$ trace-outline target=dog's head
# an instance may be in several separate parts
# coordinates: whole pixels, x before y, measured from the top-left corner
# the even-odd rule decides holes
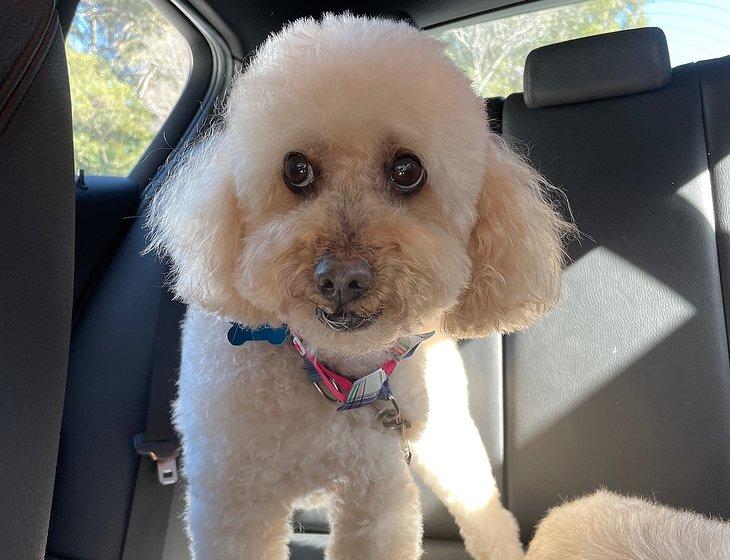
[[[150,217],[153,246],[167,250],[174,264],[174,286],[180,298],[244,324],[285,323],[319,348],[354,353],[381,348],[399,337],[435,326],[458,337],[524,328],[551,307],[559,297],[564,223],[544,198],[544,185],[539,175],[506,149],[499,138],[489,133],[483,104],[460,71],[447,59],[439,43],[404,23],[344,16],[300,20],[268,39],[232,88],[220,127],[189,151],[154,201]]]

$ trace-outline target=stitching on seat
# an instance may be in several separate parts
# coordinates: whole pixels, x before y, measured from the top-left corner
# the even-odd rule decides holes
[[[53,18],[55,11],[53,7],[53,3],[50,3],[51,7],[46,18],[40,18],[33,32],[23,48],[18,55],[14,64],[0,82],[0,99],[7,98],[0,103],[0,107],[4,107],[14,88],[12,84],[18,84],[21,80],[23,75],[31,64],[36,52],[42,47],[42,41]],[[11,93],[7,92],[11,89]]]
[[[725,301],[726,286],[728,281],[727,274],[722,265],[721,241],[718,235],[718,225],[719,219],[718,210],[720,205],[719,198],[719,188],[717,184],[710,155],[709,121],[709,117],[707,113],[702,76],[702,72],[703,68],[700,63],[693,63],[700,99],[700,110],[702,122],[704,143],[704,151],[706,155],[706,161],[709,178],[714,224],[714,236],[717,262],[717,269],[720,286],[720,292],[723,305],[723,313],[725,321],[725,330],[728,347],[730,350],[730,331],[727,327],[730,317],[728,308],[729,302]]]
[[[14,86],[0,108],[0,135],[4,132],[11,120],[13,115],[24,99],[34,81],[50,50],[59,28],[58,15],[55,9],[51,11],[50,18],[45,26],[40,26],[36,29],[43,29],[43,37],[34,43],[36,49],[28,63],[23,69]],[[17,64],[13,68],[17,68]]]

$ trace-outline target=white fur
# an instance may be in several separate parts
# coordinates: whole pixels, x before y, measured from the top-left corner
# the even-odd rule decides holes
[[[185,473],[189,483],[187,520],[195,560],[281,560],[288,557],[287,544],[293,503],[324,488],[336,496],[331,510],[332,544],[327,557],[340,560],[383,558],[409,560],[421,555],[422,520],[417,488],[403,458],[398,435],[374,429],[374,410],[368,407],[340,413],[313,388],[303,368],[301,358],[291,346],[273,347],[265,343],[248,343],[236,348],[225,339],[229,324],[215,315],[191,307],[185,321],[179,398],[175,407],[175,422],[184,439]],[[515,520],[501,505],[484,448],[467,408],[467,379],[455,341],[439,335],[422,346],[413,358],[400,364],[392,379],[392,388],[412,425],[409,435],[413,443],[414,467],[458,519],[468,551],[478,560],[522,558]]]
[[[620,496],[604,490],[553,509],[541,523],[527,553],[528,560],[730,560],[730,524],[717,520],[707,518],[693,512],[677,510],[638,498]]]
[[[320,358],[342,373],[358,376],[373,370],[382,360],[383,351],[401,336],[434,330],[439,333],[397,368],[390,384],[409,422],[415,469],[455,515],[470,555],[479,560],[515,560],[523,557],[516,522],[501,504],[484,447],[468,411],[466,374],[453,336],[479,336],[493,331],[525,328],[553,306],[559,294],[562,253],[561,238],[567,227],[544,198],[544,181],[488,131],[483,104],[436,41],[404,24],[342,15],[297,21],[269,39],[234,85],[220,125],[187,154],[154,201],[150,216],[152,247],[166,251],[173,261],[173,284],[179,298],[191,304],[185,323],[179,397],[174,417],[183,440],[188,492],[187,519],[195,560],[282,560],[286,558],[292,505],[313,493],[332,495],[330,560],[386,559],[414,560],[421,555],[422,517],[417,488],[403,457],[398,434],[375,429],[373,407],[337,412],[308,382],[301,359],[290,345],[275,348],[260,342],[234,347],[227,342],[228,319],[251,325],[284,323],[318,349]],[[374,286],[356,303],[364,313],[379,313],[376,323],[356,333],[333,332],[316,320],[314,309],[325,305],[312,280],[315,264],[324,252],[365,255],[375,270]],[[385,171],[400,147],[418,154],[428,170],[428,185],[409,198],[393,192]],[[303,151],[317,166],[318,190],[310,197],[297,197],[282,183],[281,166],[285,153]]]

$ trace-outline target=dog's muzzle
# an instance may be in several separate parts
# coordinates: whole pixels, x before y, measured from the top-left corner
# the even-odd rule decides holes
[[[372,268],[368,262],[361,258],[341,257],[327,252],[316,265],[314,272],[314,281],[318,290],[332,305],[335,310],[331,312],[320,307],[316,308],[316,315],[319,320],[330,329],[341,332],[351,332],[366,328],[376,321],[380,313],[365,316],[354,313],[348,310],[348,305],[364,296],[373,285],[374,275]]]

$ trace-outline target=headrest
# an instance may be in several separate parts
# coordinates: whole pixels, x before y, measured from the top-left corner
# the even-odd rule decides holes
[[[655,90],[668,83],[672,74],[665,34],[658,28],[642,28],[605,34],[549,45],[530,51],[526,61],[524,75],[524,97],[527,108],[547,107],[607,98]]]

